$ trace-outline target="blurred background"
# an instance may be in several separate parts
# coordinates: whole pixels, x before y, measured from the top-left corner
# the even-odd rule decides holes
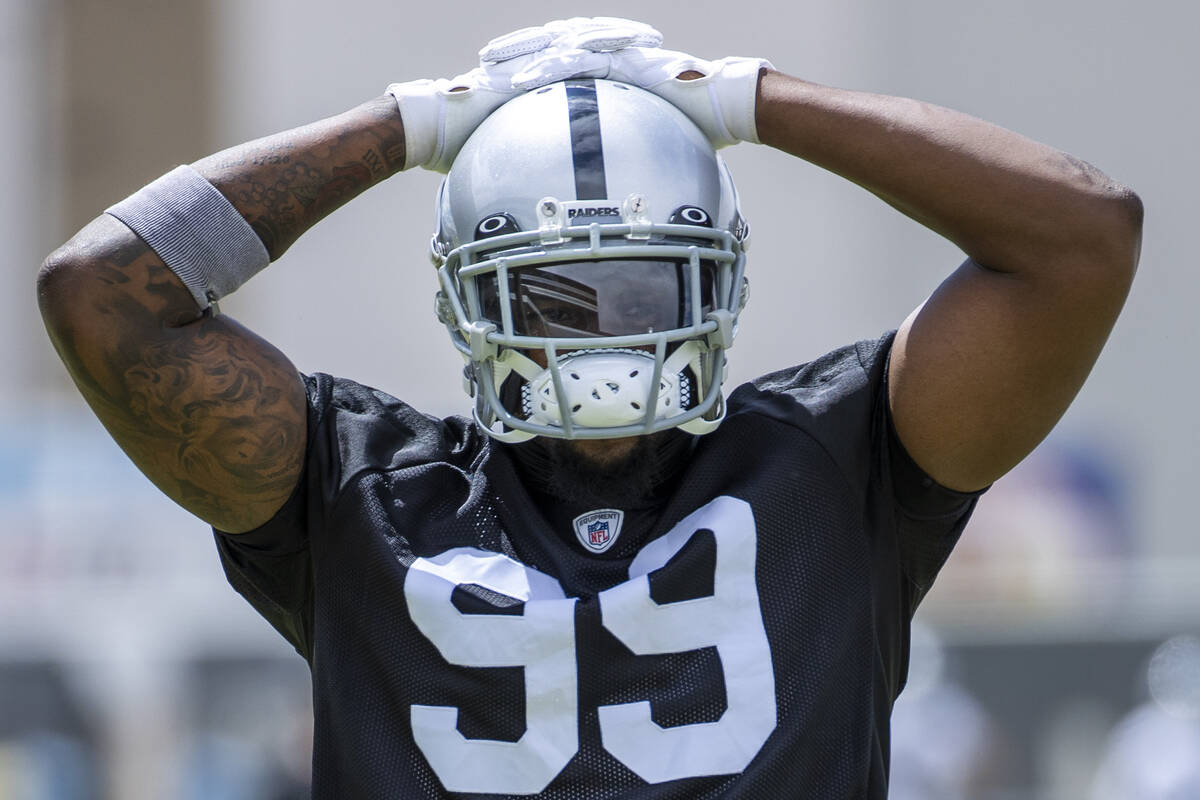
[[[1194,800],[1200,795],[1200,545],[1193,502],[1200,472],[1195,404],[1199,274],[1192,244],[1200,148],[1196,148],[1199,5],[1159,0],[844,1],[694,0],[680,10],[609,0],[603,13],[643,18],[665,32],[667,46],[706,56],[763,55],[785,72],[828,84],[916,97],[970,112],[1088,159],[1140,193],[1148,210],[1142,263],[1127,308],[1086,387],[1047,443],[993,488],[918,615],[910,685],[895,709],[894,798]],[[0,147],[9,177],[0,183],[0,239],[7,253],[0,280],[0,667],[0,800],[181,798],[279,800],[306,796],[311,718],[307,668],[224,582],[208,529],[166,500],[126,461],[77,396],[43,332],[34,301],[34,275],[42,257],[106,207],[172,167],[242,141],[330,115],[377,95],[392,80],[452,76],[473,66],[477,49],[492,36],[572,12],[522,0],[507,3],[259,0],[0,0]],[[856,187],[780,153],[745,145],[725,151],[754,229],[751,299],[731,361],[733,383],[894,327],[961,261],[962,253]],[[301,369],[345,375],[388,391],[437,416],[464,412],[458,362],[432,312],[435,279],[425,255],[438,175],[406,173],[338,211],[222,307],[286,351]]]

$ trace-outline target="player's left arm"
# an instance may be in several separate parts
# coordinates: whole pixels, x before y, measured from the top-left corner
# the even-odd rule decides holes
[[[957,244],[969,256],[900,327],[892,350],[889,377],[891,411],[899,437],[916,462],[942,485],[965,491],[981,489],[1012,468],[1048,434],[1082,386],[1121,309],[1138,263],[1143,209],[1138,196],[1083,161],[971,116],[914,100],[822,87],[769,70],[760,76],[755,117],[761,141],[830,170],[866,188],[896,208]]]

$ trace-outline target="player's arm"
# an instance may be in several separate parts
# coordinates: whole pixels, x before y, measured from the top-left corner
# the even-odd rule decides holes
[[[917,101],[818,86],[769,70],[759,80],[756,117],[760,141],[815,163],[865,187],[902,212],[956,243],[969,257],[901,326],[893,347],[889,375],[891,409],[898,435],[917,463],[942,484],[961,491],[983,488],[1014,466],[1051,430],[1084,382],[1122,306],[1137,266],[1143,210],[1138,197],[1088,164],[1019,135],[961,113]]]
[[[38,300],[53,343],[87,402],[129,457],[168,496],[210,524],[230,532],[248,531],[269,519],[290,495],[300,474],[306,442],[305,390],[296,369],[279,350],[230,318],[202,311],[192,293],[151,247],[116,217],[105,214],[97,218],[47,258],[38,276]],[[244,217],[274,260],[321,218],[368,187],[400,170],[405,160],[405,138],[394,98],[385,96],[340,115],[218,153],[193,165]]]

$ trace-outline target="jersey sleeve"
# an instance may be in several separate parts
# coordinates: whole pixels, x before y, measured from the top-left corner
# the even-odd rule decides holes
[[[880,461],[888,473],[895,512],[896,536],[901,569],[910,584],[905,589],[911,614],[927,593],[961,535],[984,489],[968,493],[956,491],[943,486],[925,472],[910,456],[899,439],[891,418],[885,381],[880,391],[879,414],[886,418],[887,441]]]
[[[334,508],[347,485],[365,472],[396,470],[435,460],[470,459],[475,441],[464,419],[441,420],[420,413],[385,393],[351,381],[319,373],[304,377],[308,406],[306,458],[296,489],[277,513],[260,527],[245,533],[231,534],[214,529],[218,552],[228,581],[304,658],[312,660],[314,588],[320,572],[314,565],[314,552],[326,537],[339,535],[338,525],[332,521]]]
[[[841,471],[852,492],[862,500],[871,536],[888,538],[886,552],[892,553],[903,578],[903,604],[910,617],[952,551],[982,492],[961,493],[943,486],[923,471],[906,452],[897,435],[891,418],[887,386],[887,367],[895,331],[839,349],[809,363],[763,376],[731,397],[731,405],[749,405],[777,419],[788,421],[818,441]]]
[[[326,376],[304,376],[308,408],[305,464],[293,493],[272,518],[258,528],[244,533],[232,534],[213,528],[217,549],[228,583],[308,661],[312,657],[312,570],[309,545],[311,500],[316,500],[319,507],[321,476],[334,466],[322,444],[324,420],[330,393]]]

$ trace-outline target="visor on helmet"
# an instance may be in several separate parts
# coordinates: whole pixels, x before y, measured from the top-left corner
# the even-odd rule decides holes
[[[508,292],[514,334],[519,336],[575,338],[653,333],[687,327],[697,320],[693,307],[692,272],[685,260],[590,260],[512,269],[507,274]],[[502,317],[498,276],[494,273],[479,277],[479,293],[482,316],[500,326]],[[714,307],[716,300],[715,266],[708,261],[700,264],[700,318]]]

